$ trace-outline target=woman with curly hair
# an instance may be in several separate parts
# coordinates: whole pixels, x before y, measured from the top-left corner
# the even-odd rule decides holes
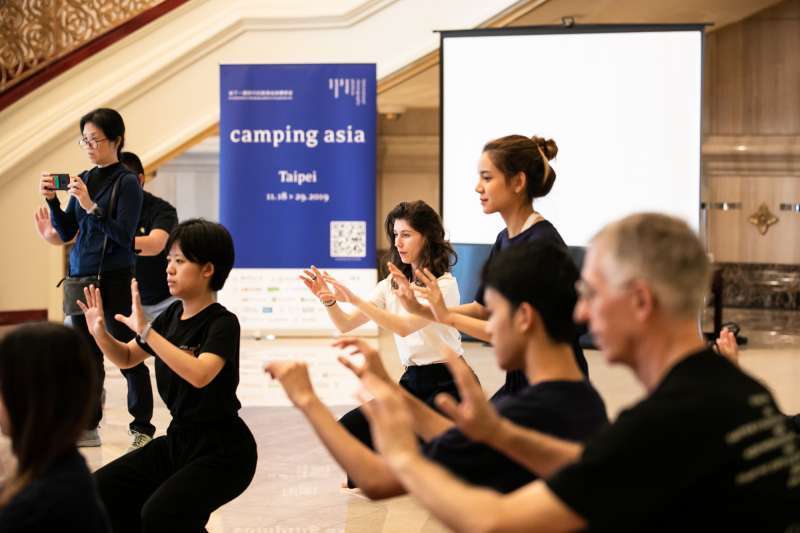
[[[397,286],[390,275],[380,281],[370,296],[362,299],[341,282],[312,266],[301,278],[308,288],[320,299],[337,329],[344,334],[371,320],[380,326],[393,332],[398,352],[405,370],[399,383],[413,395],[433,407],[435,396],[443,391],[457,396],[457,389],[441,351],[443,345],[463,356],[460,333],[454,328],[411,314],[404,310],[396,295]],[[390,211],[385,220],[385,229],[390,245],[387,260],[394,270],[402,272],[410,283],[416,283],[417,272],[424,272],[436,278],[444,298],[449,306],[456,306],[460,303],[459,286],[449,270],[456,260],[456,254],[448,241],[440,218],[436,211],[423,201],[402,202]],[[358,408],[342,416],[340,422],[359,440],[371,447],[370,427]],[[338,306],[338,302],[349,302],[355,309],[349,313]]]

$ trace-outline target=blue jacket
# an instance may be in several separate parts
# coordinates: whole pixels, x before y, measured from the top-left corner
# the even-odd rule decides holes
[[[104,238],[107,234],[108,238],[103,266],[103,272],[134,268],[135,260],[133,241],[142,205],[142,191],[135,174],[119,163],[101,169],[96,167],[79,175],[87,183],[90,175],[97,175],[102,172],[111,173],[111,177],[91,198],[99,206],[103,213],[101,217],[87,214],[74,197],[70,197],[66,210],[62,210],[57,196],[48,201],[50,208],[52,225],[64,242],[69,241],[79,234],[69,256],[69,275],[73,277],[96,275],[100,266],[100,259]],[[110,216],[109,206],[113,185],[116,180],[120,180],[114,216]]]

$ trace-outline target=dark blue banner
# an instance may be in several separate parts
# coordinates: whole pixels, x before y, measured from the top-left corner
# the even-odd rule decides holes
[[[375,268],[376,72],[374,64],[349,64],[337,65],[310,64],[306,65],[221,65],[220,168],[220,220],[230,231],[236,243],[236,268],[302,268],[312,264],[325,268]]]

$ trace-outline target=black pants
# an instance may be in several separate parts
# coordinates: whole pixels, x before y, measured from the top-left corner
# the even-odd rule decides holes
[[[131,311],[131,296],[130,291],[131,273],[128,271],[103,273],[101,288],[106,325],[112,336],[122,342],[128,342],[136,335],[125,325],[114,319],[115,314],[129,315]],[[151,422],[153,411],[153,395],[149,371],[143,362],[133,368],[120,370],[126,379],[128,391],[127,400],[129,413],[134,417],[129,429],[152,436],[156,431]],[[102,352],[88,331],[84,315],[73,315],[71,318],[74,329],[84,336],[88,341],[97,363],[96,370],[98,378],[97,388],[94,395],[95,403],[88,429],[96,429],[102,417],[102,394],[105,375]]]
[[[173,422],[165,435],[155,439],[143,447],[126,454],[98,470],[95,475],[98,491],[115,533],[136,532],[176,532],[203,531],[211,513],[244,492],[255,474],[257,459],[256,443],[250,431],[239,417],[231,421],[199,427],[180,427]]]
[[[448,393],[456,398],[460,399],[455,381],[446,364],[441,363],[408,367],[402,376],[399,383],[405,389],[425,403],[438,411],[434,401],[436,396],[440,393]],[[369,423],[360,407],[354,409],[343,415],[339,422],[355,437],[370,448],[374,450]],[[355,485],[348,476],[348,486],[352,489]]]

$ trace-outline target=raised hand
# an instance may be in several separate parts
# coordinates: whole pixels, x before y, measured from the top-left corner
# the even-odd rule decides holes
[[[413,288],[417,296],[426,299],[435,319],[441,323],[448,323],[450,316],[450,312],[444,300],[444,297],[438,284],[438,280],[429,269],[425,268],[424,271],[417,269],[415,273],[416,279],[424,285],[423,287],[415,286]]]
[[[302,408],[316,398],[310,379],[306,363],[298,361],[272,361],[265,366],[265,372],[269,374],[273,379],[278,380],[292,403],[297,407]]]
[[[51,236],[54,230],[50,218],[49,209],[45,206],[39,206],[34,213],[34,219],[36,228],[41,237],[46,240]]]
[[[387,263],[388,268],[393,282],[393,291],[403,307],[409,313],[419,315],[426,317],[430,316],[430,309],[419,302],[415,296],[414,291],[404,273],[398,267],[391,263]]]
[[[88,288],[84,288],[84,294],[86,301],[85,305],[82,301],[77,300],[77,304],[84,314],[88,330],[93,337],[101,334],[106,330],[102,298],[100,289],[91,284]]]
[[[327,301],[324,296],[333,297],[330,289],[323,279],[324,275],[328,275],[326,271],[323,275],[313,264],[309,269],[304,269],[303,274],[298,277],[315,296],[324,302]]]
[[[500,417],[487,399],[473,372],[462,358],[447,346],[443,346],[440,351],[446,358],[446,362],[452,373],[460,394],[461,402],[457,403],[453,397],[445,393],[438,394],[435,400],[440,410],[446,415],[451,418],[461,431],[475,441],[484,442],[491,436],[495,434],[500,423]]]
[[[118,321],[124,324],[130,329],[137,334],[141,334],[144,328],[148,322],[148,318],[142,307],[140,295],[138,288],[138,281],[134,278],[131,282],[131,294],[132,298],[131,313],[128,317],[121,314],[116,314],[114,318]]]
[[[346,286],[331,276],[326,273],[325,274],[322,279],[332,287],[332,294],[335,299],[340,302],[355,303],[359,298]]]
[[[413,430],[413,421],[412,416],[402,396],[397,394],[392,386],[370,372],[366,372],[360,378],[363,388],[358,392],[358,397],[361,402],[362,411],[370,423],[371,432],[376,448],[392,466],[400,466],[407,460],[419,454],[417,438]]]
[[[719,337],[716,341],[716,347],[719,354],[725,357],[735,364],[739,365],[739,355],[738,344],[735,336],[728,328],[723,328],[720,333]]]
[[[352,348],[348,355],[362,355],[364,359],[364,363],[359,366],[347,357],[343,356],[338,357],[339,362],[353,372],[356,376],[360,378],[368,371],[388,383],[394,383],[383,365],[379,352],[370,346],[363,340],[351,337],[340,338],[331,345],[339,349]]]

